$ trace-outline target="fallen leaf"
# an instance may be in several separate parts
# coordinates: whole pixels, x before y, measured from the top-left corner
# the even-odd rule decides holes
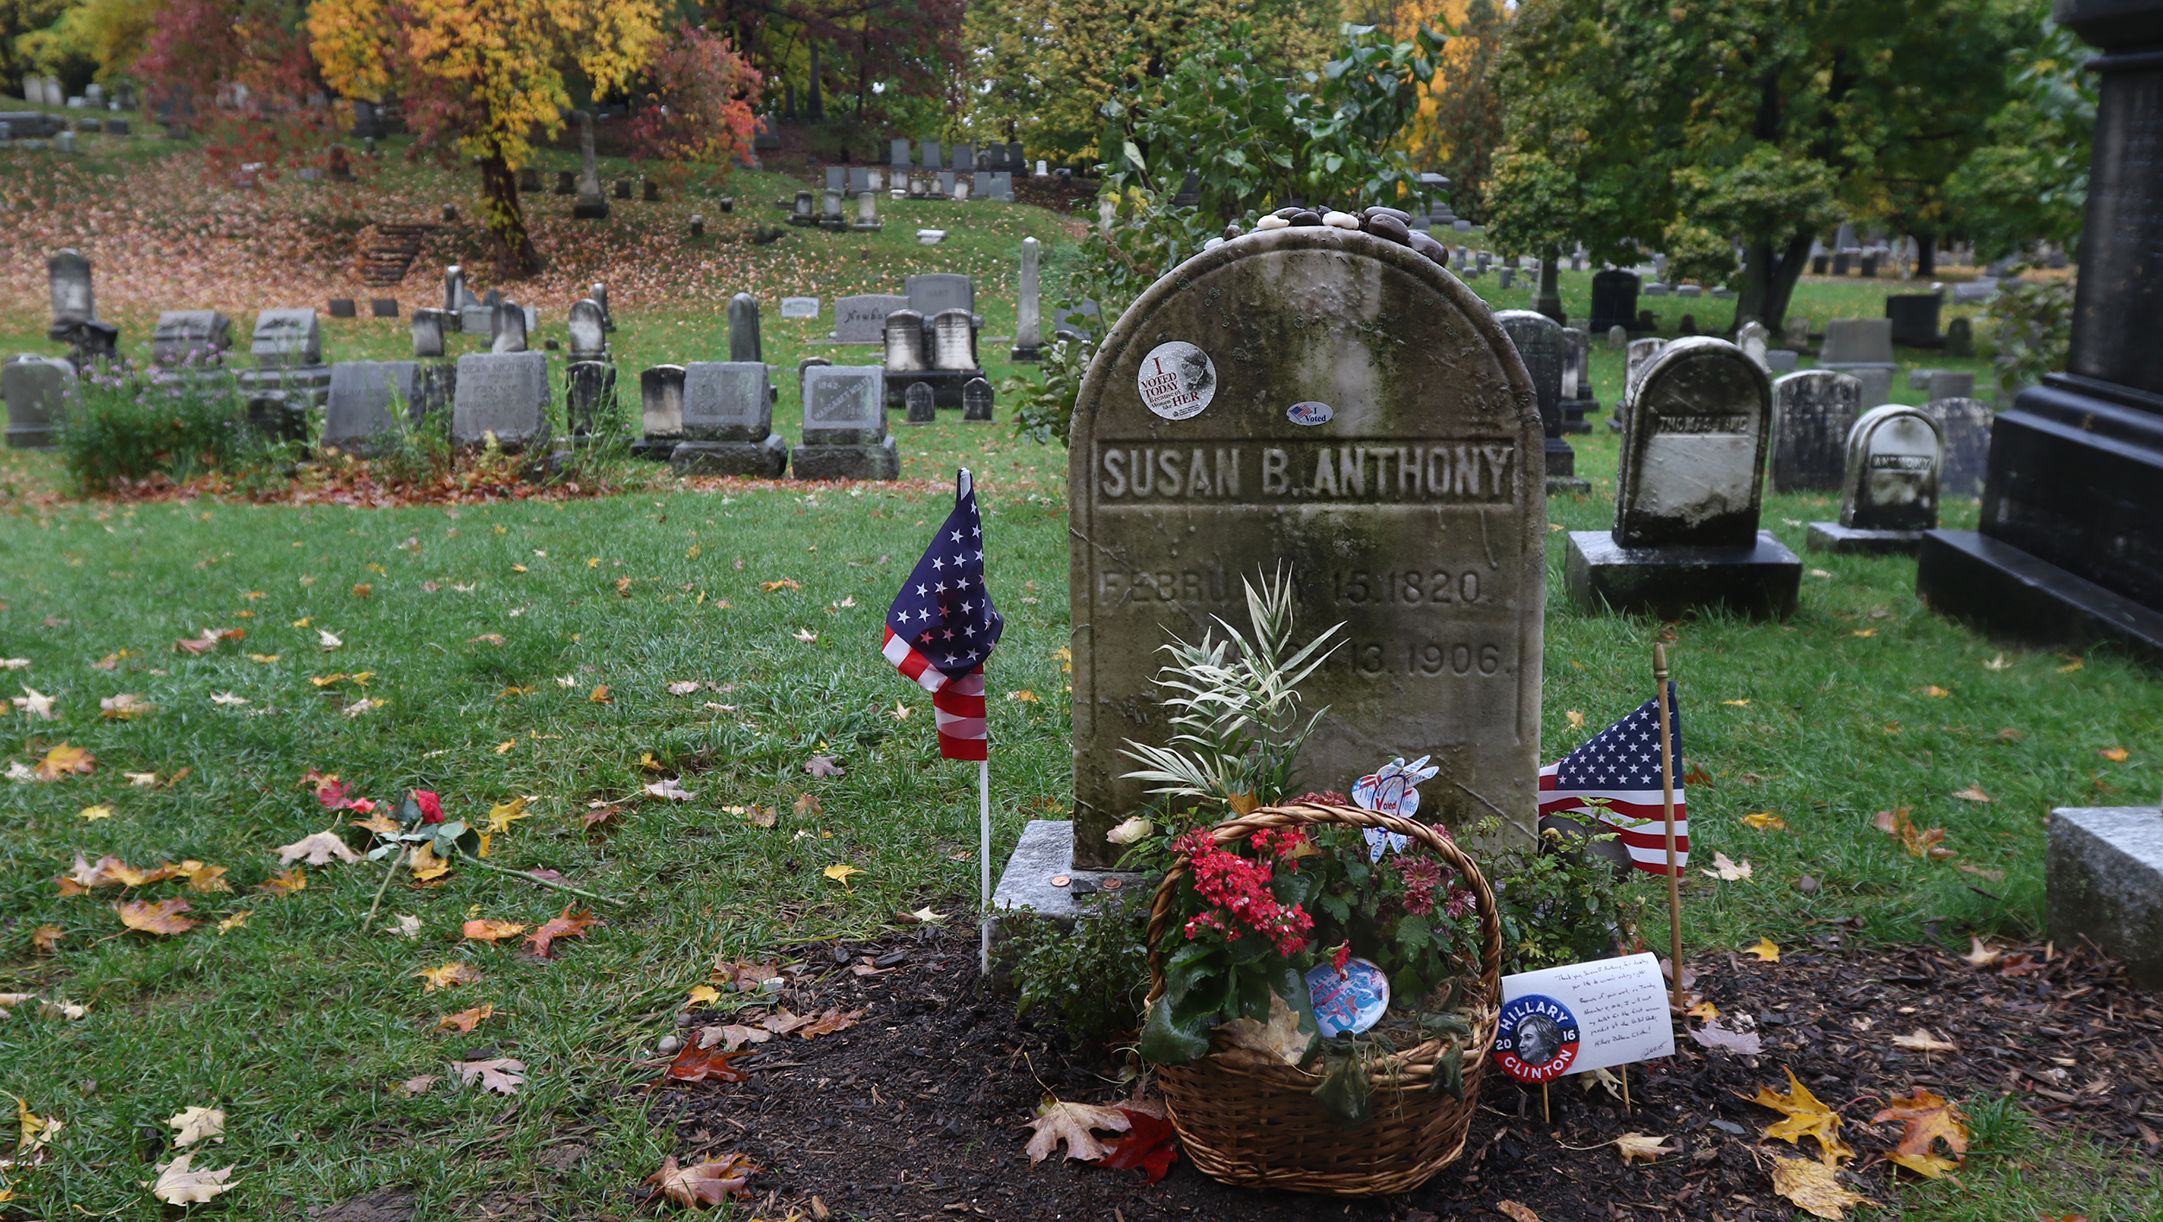
[[[2084,660],[2079,658],[2072,658],[2066,664],[2056,668],[2057,673],[2065,674],[2077,672],[2084,668]]]
[[[691,988],[688,993],[685,1006],[713,1005],[720,1000],[720,993],[710,984],[701,984]]]
[[[2003,953],[2000,949],[1989,946],[1979,938],[1971,935],[1971,948],[1969,953],[1963,957],[1964,961],[1977,968],[1985,967],[1999,960]]]
[[[1751,955],[1763,962],[1779,962],[1781,955],[1781,948],[1766,938],[1761,937],[1757,943],[1743,949],[1743,953]]]
[[[1689,1007],[1685,1012],[1687,1016],[1708,1022],[1715,1020],[1721,1015],[1717,1006],[1708,1000],[1700,999]]]
[[[761,582],[761,588],[763,592],[771,593],[783,590],[798,590],[802,587],[793,579],[783,578],[778,580]]]
[[[1928,1053],[1941,1053],[1958,1051],[1955,1044],[1939,1038],[1926,1029],[1920,1027],[1906,1035],[1895,1035],[1890,1042],[1896,1047],[1907,1050]]]
[[[897,914],[896,919],[906,924],[940,925],[948,919],[947,914],[938,912],[927,905],[911,912]]]
[[[495,1012],[492,1004],[484,1004],[443,1016],[437,1022],[435,1030],[440,1032],[471,1033],[479,1023],[493,1016]]]
[[[815,642],[818,638],[818,634],[806,629],[797,629],[791,635],[799,641],[807,644]]]
[[[28,668],[32,664],[28,658],[0,658],[0,671],[8,671]]]
[[[422,969],[411,974],[424,980],[424,992],[431,992],[446,988],[478,982],[482,974],[470,964],[455,962],[435,967]]]
[[[1142,1172],[1146,1183],[1156,1184],[1167,1175],[1178,1154],[1175,1129],[1165,1117],[1128,1107],[1120,1107],[1120,1111],[1130,1123],[1125,1136],[1103,1144],[1106,1152],[1099,1165],[1114,1169],[1134,1169]]]
[[[154,1196],[165,1204],[182,1205],[207,1202],[231,1188],[230,1178],[235,1168],[231,1166],[217,1171],[196,1171],[191,1166],[192,1153],[179,1155],[158,1170],[159,1174],[151,1189]]]
[[[684,789],[677,778],[667,778],[644,786],[643,791],[646,795],[672,801],[689,801],[696,795],[692,792]]]
[[[723,962],[717,957],[713,968],[715,980],[728,984],[734,992],[757,992],[763,989],[766,981],[780,978],[780,964],[773,962],[759,962],[736,960]]]
[[[525,939],[528,946],[536,955],[545,958],[551,957],[554,940],[570,937],[582,937],[589,927],[600,924],[590,910],[574,911],[567,905],[560,915],[547,921]]]
[[[223,1143],[226,1115],[221,1109],[191,1106],[167,1119],[166,1124],[177,1131],[171,1143],[176,1148],[189,1146],[200,1141],[213,1140]]]
[[[1007,693],[1008,700],[1021,703],[1032,704],[1040,703],[1040,699],[1032,690],[1022,689]]]
[[[1093,1105],[1047,1098],[1028,1126],[1033,1134],[1024,1148],[1032,1164],[1041,1162],[1064,1145],[1066,1159],[1093,1162],[1101,1160],[1107,1151],[1094,1134],[1097,1129],[1122,1134],[1132,1127],[1127,1112],[1115,1106]]]
[[[229,691],[212,694],[211,700],[214,705],[233,707],[249,705],[250,701]]]
[[[1539,1215],[1530,1208],[1514,1200],[1503,1199],[1495,1202],[1493,1208],[1511,1222],[1541,1222]]]
[[[49,721],[54,719],[53,707],[53,698],[23,685],[24,696],[10,698],[14,707],[32,718]]]
[[[604,684],[595,686],[590,692],[588,698],[589,702],[599,704],[612,704],[613,700],[609,686]]]
[[[1787,826],[1784,819],[1768,811],[1745,814],[1740,821],[1746,825],[1761,830],[1786,830]]]
[[[181,863],[181,872],[186,879],[190,890],[205,893],[223,893],[231,891],[231,887],[224,877],[228,868],[191,861]]]
[[[124,692],[100,700],[101,717],[114,720],[130,720],[156,711],[156,706],[146,701],[140,694]]]
[[[682,696],[696,693],[702,686],[700,682],[693,680],[672,682],[668,684],[666,690],[671,695]]]
[[[52,781],[71,774],[86,775],[95,772],[96,758],[91,752],[64,742],[48,750],[36,767],[35,774],[39,780]]]
[[[523,934],[528,928],[526,924],[483,918],[466,919],[462,927],[462,936],[469,940],[491,943]]]
[[[836,778],[845,775],[844,770],[837,759],[830,755],[819,754],[811,757],[803,764],[803,771],[815,778]]]
[[[848,890],[853,890],[849,880],[855,875],[865,873],[861,869],[845,864],[837,864],[826,867],[822,873],[827,879],[839,882]]]
[[[1738,707],[1748,707],[1750,704],[1750,700],[1746,698],[1744,699],[1728,699],[1721,702],[1724,705]]]
[[[514,822],[530,817],[527,808],[531,799],[525,796],[519,796],[508,802],[492,806],[488,814],[488,831],[495,834],[507,833]]]
[[[1965,1117],[1958,1107],[1926,1088],[1916,1088],[1910,1096],[1890,1098],[1885,1108],[1872,1117],[1872,1124],[1898,1120],[1904,1127],[1895,1152],[1888,1160],[1928,1178],[1939,1178],[1958,1167],[1968,1149],[1969,1135]],[[1941,1140],[1952,1154],[1949,1158],[1934,1152],[1933,1145]]]
[[[114,812],[110,805],[102,804],[83,807],[78,813],[78,817],[86,821],[97,821],[111,818]]]
[[[2105,759],[2115,763],[2124,763],[2129,757],[2129,751],[2121,745],[2098,750],[2098,754]]]
[[[60,927],[49,924],[42,924],[32,929],[31,942],[35,952],[44,955],[56,954],[65,935]]]
[[[1877,633],[1876,628],[1862,628],[1864,629],[1851,630],[1851,636],[1865,639],[1874,637]]]
[[[343,640],[327,630],[318,630],[320,647],[326,652],[337,650],[343,646]]]
[[[277,849],[281,865],[290,866],[297,860],[316,867],[327,866],[333,862],[356,863],[363,860],[362,856],[350,848],[334,831],[326,830],[302,838]]]
[[[726,1082],[738,1082],[747,1080],[748,1075],[729,1063],[748,1052],[703,1048],[695,1040],[687,1043],[667,1068],[664,1075],[669,1079],[688,1082],[712,1080]]]
[[[244,927],[253,910],[239,910],[217,921],[217,929],[220,935],[227,933],[234,929]]]
[[[267,879],[259,885],[257,889],[274,896],[284,896],[293,894],[305,889],[307,884],[304,868],[298,866],[294,866]]]
[[[1841,1120],[1838,1114],[1830,1110],[1797,1080],[1791,1069],[1783,1067],[1790,1084],[1790,1091],[1780,1093],[1762,1085],[1756,1095],[1740,1097],[1783,1114],[1783,1119],[1765,1127],[1764,1136],[1780,1139],[1799,1146],[1801,1137],[1810,1137],[1817,1141],[1824,1157],[1830,1163],[1852,1158],[1854,1152],[1838,1136]]]
[[[407,864],[412,877],[417,881],[427,883],[443,878],[450,873],[450,866],[447,860],[436,854],[432,843],[422,843],[412,849],[408,855]]]
[[[738,1024],[727,1024],[702,1028],[700,1042],[702,1047],[719,1046],[724,1052],[733,1052],[747,1044],[763,1043],[773,1038],[775,1033],[764,1028]]]
[[[823,814],[823,803],[817,794],[805,793],[798,796],[793,805],[793,812],[798,819],[814,819]]]
[[[1716,1022],[1709,1022],[1704,1026],[1690,1031],[1691,1038],[1701,1046],[1729,1051],[1742,1055],[1758,1055],[1761,1051],[1761,1036],[1755,1031],[1745,1031],[1733,1029]]]
[[[1838,1182],[1836,1166],[1814,1160],[1788,1157],[1774,1154],[1769,1156],[1773,1164],[1772,1173],[1773,1186],[1777,1193],[1812,1216],[1837,1222],[1844,1217],[1844,1209],[1860,1205],[1875,1204],[1870,1199],[1852,1191]]]
[[[186,654],[199,655],[214,651],[225,639],[244,639],[245,632],[239,629],[225,630],[207,629],[197,637],[175,641],[172,651]]]
[[[1662,1157],[1679,1153],[1677,1149],[1667,1144],[1668,1139],[1664,1136],[1657,1136],[1628,1132],[1617,1137],[1612,1144],[1618,1149],[1625,1165],[1640,1160],[1652,1162]]]
[[[747,806],[730,806],[722,808],[725,813],[741,816],[751,826],[761,828],[771,828],[777,825],[778,815],[774,808],[754,804]]]
[[[1978,785],[1972,785],[1966,789],[1952,793],[1952,797],[1968,801],[1980,803],[1993,803],[1994,799]]]
[[[703,1208],[720,1204],[728,1198],[748,1195],[748,1178],[758,1170],[741,1154],[730,1154],[717,1158],[709,1158],[689,1166],[681,1166],[673,1156],[666,1157],[660,1169],[642,1182],[654,1187],[671,1202],[691,1208]]]
[[[200,922],[183,915],[192,909],[190,903],[182,898],[156,901],[129,901],[113,906],[127,929],[163,936],[170,936],[188,932]]]
[[[1570,729],[1577,730],[1584,728],[1585,724],[1585,716],[1581,711],[1572,709],[1565,713],[1566,723]]]
[[[492,1058],[457,1062],[453,1066],[459,1074],[463,1085],[472,1085],[477,1079],[484,1090],[506,1096],[514,1095],[525,1082],[523,1062],[512,1058]]]
[[[796,1028],[793,1033],[806,1040],[839,1032],[853,1026],[865,1011],[860,1009],[844,1012],[836,1008],[830,1008]]]
[[[393,918],[392,924],[385,930],[395,936],[407,938],[419,937],[422,927],[421,919],[416,915],[408,914],[399,914]]]
[[[1927,859],[1941,859],[1953,856],[1953,850],[1941,844],[1946,834],[1944,828],[1919,829],[1910,820],[1910,808],[1903,807],[1892,810],[1878,812],[1874,817],[1874,824],[1879,830],[1897,838],[1910,855]]]
[[[1951,695],[1951,691],[1937,685],[1933,684],[1919,689],[1921,693],[1931,698],[1945,698]]]
[[[1700,872],[1724,881],[1736,881],[1747,880],[1752,877],[1752,867],[1747,860],[1739,864],[1731,860],[1722,852],[1715,852],[1714,868]]]

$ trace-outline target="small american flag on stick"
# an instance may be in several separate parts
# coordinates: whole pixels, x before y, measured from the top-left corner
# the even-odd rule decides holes
[[[1004,627],[986,587],[981,518],[969,470],[958,471],[955,505],[888,609],[882,653],[905,676],[933,695],[941,757],[982,761],[988,759],[984,667]]]
[[[1539,814],[1569,814],[1590,820],[1617,835],[1636,869],[1667,875],[1665,822],[1657,700],[1650,700],[1558,761],[1541,769],[1539,777]],[[1686,866],[1688,849],[1681,725],[1675,686],[1670,682],[1666,689],[1670,713],[1677,870]]]

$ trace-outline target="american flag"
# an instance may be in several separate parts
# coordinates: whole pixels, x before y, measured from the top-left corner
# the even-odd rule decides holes
[[[984,761],[989,756],[983,667],[1003,630],[1003,618],[994,608],[985,583],[982,525],[969,470],[959,470],[955,506],[889,607],[882,653],[902,674],[932,693],[942,758]]]
[[[1632,713],[1613,724],[1556,763],[1544,767],[1539,774],[1539,813],[1581,816],[1616,834],[1636,868],[1665,876],[1667,866],[1657,700],[1649,700]],[[1667,690],[1671,729],[1677,870],[1686,866],[1688,849],[1681,725],[1675,686],[1671,681]]]

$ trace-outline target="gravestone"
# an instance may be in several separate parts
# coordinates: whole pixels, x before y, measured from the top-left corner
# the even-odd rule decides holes
[[[1562,431],[1565,435],[1589,433],[1591,428],[1587,418],[1601,410],[1592,386],[1590,361],[1591,335],[1584,327],[1565,327],[1566,348],[1561,406],[1563,417]]]
[[[1393,755],[1431,756],[1443,771],[1420,814],[1462,829],[1492,813],[1512,843],[1530,840],[1538,756],[1545,519],[1535,392],[1509,341],[1483,302],[1457,279],[1409,248],[1360,231],[1314,226],[1252,232],[1187,260],[1148,289],[1103,339],[1084,380],[1073,419],[1069,476],[1075,803],[1070,859],[1081,869],[1109,867],[1119,854],[1103,833],[1147,803],[1119,750],[1127,741],[1166,742],[1166,713],[1151,682],[1171,638],[1198,640],[1216,614],[1247,628],[1242,584],[1289,566],[1302,635],[1345,624],[1345,647],[1302,688],[1310,704],[1332,710],[1300,754],[1303,775],[1318,787],[1341,786]],[[1023,839],[1061,838],[1068,829],[1039,823]],[[1043,885],[1010,872],[1000,891]]]
[[[799,297],[783,297],[780,302],[780,316],[784,319],[815,319],[819,316],[821,302],[818,297]]]
[[[929,170],[936,170],[943,164],[942,149],[939,141],[927,139],[919,142],[922,153],[922,168]]]
[[[928,368],[925,327],[923,316],[911,308],[893,311],[885,320],[883,330],[883,367],[888,375],[917,372]]]
[[[1769,331],[1759,322],[1751,319],[1736,331],[1735,344],[1761,366],[1769,369]]]
[[[934,193],[935,198],[950,198],[954,195],[955,179],[954,173],[949,170],[941,170],[936,176],[936,187]]]
[[[195,367],[220,365],[231,342],[229,318],[214,310],[165,311],[160,315],[153,337],[152,359],[154,364],[170,367],[184,365]]]
[[[621,200],[629,200],[633,198],[633,185],[630,179],[616,179],[613,184],[613,190],[614,198]]]
[[[1861,386],[1853,377],[1832,370],[1818,369],[1785,375],[1772,384],[1771,482],[1774,492],[1820,491],[1840,488],[1845,474],[1847,445],[1850,432],[1861,415]]]
[[[370,298],[371,316],[375,318],[397,318],[400,313],[398,302],[392,298],[378,298]]]
[[[1791,349],[1769,349],[1766,354],[1765,366],[1769,373],[1776,376],[1794,372],[1799,366],[1799,353]]]
[[[413,311],[410,321],[410,327],[414,356],[423,359],[440,358],[445,355],[445,323],[448,317],[445,311],[424,308]]]
[[[75,367],[65,359],[41,355],[24,355],[9,359],[0,369],[0,396],[5,398],[7,409],[6,443],[10,449],[48,449],[56,445],[59,429],[76,392],[78,377]]]
[[[1836,319],[1828,322],[1816,367],[1851,373],[1862,385],[1864,408],[1882,405],[1890,395],[1892,373],[1896,366],[1893,358],[1891,323],[1885,319]]]
[[[906,139],[890,139],[890,151],[889,164],[891,169],[902,170],[913,168],[911,142]]]
[[[842,343],[882,343],[886,319],[894,312],[908,307],[908,298],[898,295],[870,294],[837,298],[834,314],[835,326],[832,340]]]
[[[932,423],[936,420],[936,408],[934,391],[928,383],[918,382],[908,385],[904,393],[905,421],[911,424]]]
[[[749,293],[739,292],[730,299],[727,315],[731,363],[764,361],[760,327],[760,311],[758,299]]]
[[[909,307],[928,319],[948,309],[960,309],[975,313],[973,280],[967,275],[948,273],[928,273],[906,277],[904,291],[909,300]]]
[[[1016,362],[1034,362],[1039,360],[1041,340],[1039,263],[1040,245],[1036,238],[1030,237],[1022,241],[1019,277],[1017,283],[1017,317],[1014,341],[1009,358]]]
[[[675,448],[671,461],[676,472],[776,478],[784,471],[788,455],[786,444],[772,429],[773,395],[766,366],[761,362],[697,362],[686,367],[682,404],[684,441]]]
[[[847,167],[835,166],[829,166],[824,168],[824,186],[827,191],[841,192],[846,190],[847,176]]]
[[[974,320],[966,308],[954,308],[942,311],[930,317],[928,324],[931,336],[933,369],[941,371],[973,370],[978,368],[975,338]]]
[[[573,304],[569,311],[567,324],[570,342],[570,359],[574,361],[604,359],[607,353],[606,324],[603,307],[591,298],[585,298]]]
[[[957,143],[951,150],[951,168],[958,173],[963,172],[975,172],[975,153],[973,145],[966,143]]]
[[[1974,356],[1973,322],[1965,316],[1952,319],[1945,326],[1945,340],[1944,349],[1948,356],[1969,357]]]
[[[1730,342],[1701,336],[1672,342],[1649,364],[1625,396],[1626,417],[1615,526],[1611,531],[1571,532],[1563,569],[1571,600],[1585,611],[1645,612],[1671,619],[1695,608],[1719,606],[1750,616],[1784,618],[1794,611],[1802,573],[1799,559],[1768,532],[1758,530],[1771,390],[1764,370]]]
[[[1940,370],[1933,372],[1923,389],[1927,390],[1929,399],[1973,398],[1975,394],[1976,376],[1973,371],[1954,371]]]
[[[1939,321],[1943,298],[1939,293],[1921,294],[1894,294],[1886,297],[1884,307],[1892,343],[1910,347],[1935,348],[1943,346],[1943,338],[1939,332]]]
[[[590,285],[587,297],[599,307],[603,329],[609,332],[617,330],[610,308],[607,285],[602,282],[595,282]]]
[[[644,370],[640,377],[642,416],[642,438],[632,445],[633,452],[643,458],[665,461],[671,458],[675,446],[683,439],[686,368],[676,365],[659,365]]]
[[[1054,339],[1078,340],[1084,342],[1092,341],[1102,329],[1100,307],[1094,300],[1084,299],[1072,306],[1061,304],[1053,307],[1050,323]]]
[[[864,232],[875,232],[884,228],[877,212],[877,192],[867,190],[857,195],[857,211],[855,220],[850,225],[851,231]]]
[[[1624,392],[1608,422],[1610,429],[1619,432],[1625,430],[1631,398],[1630,393],[1643,372],[1669,342],[1654,336],[1630,341],[1627,346]]]
[[[306,437],[308,412],[326,406],[332,369],[322,362],[319,320],[313,308],[270,309],[259,313],[250,342],[256,368],[240,373],[238,380],[250,420],[258,431],[275,438],[298,439]]]
[[[598,172],[591,110],[577,111],[581,167],[577,181],[573,213],[575,219],[604,219],[609,215],[610,205],[602,187]]]
[[[795,194],[788,219],[789,224],[799,226],[811,226],[817,223],[813,193],[806,191],[800,191]]]
[[[1567,352],[1563,328],[1545,315],[1532,310],[1507,310],[1498,312],[1494,318],[1512,342],[1532,382],[1543,430],[1543,458],[1546,492],[1551,496],[1559,492],[1579,493],[1589,491],[1589,483],[1574,476],[1574,451],[1562,436],[1561,396]]]
[[[847,221],[843,211],[843,191],[828,188],[822,195],[822,210],[817,221],[819,227],[832,231],[840,231],[847,228]]]
[[[992,422],[994,407],[994,389],[987,379],[978,376],[965,384],[962,392],[963,418],[965,422]]]
[[[895,440],[887,431],[884,372],[880,366],[812,366],[803,371],[803,442],[791,451],[790,464],[796,479],[858,479],[887,480],[899,478],[899,457]]]
[[[357,304],[354,299],[340,298],[333,298],[328,301],[328,315],[333,318],[354,318],[358,316]]]
[[[452,417],[452,444],[462,448],[481,448],[491,435],[506,452],[538,451],[547,438],[551,391],[547,356],[536,352],[466,354],[458,358]]]
[[[1939,398],[1933,389],[1933,398],[1921,409],[1938,424],[1943,442],[1943,454],[1939,474],[1940,491],[1947,496],[1975,497],[1982,494],[1989,465],[1993,415],[1988,405],[1972,398]]]
[[[1857,421],[1847,440],[1842,500],[1838,522],[1812,522],[1806,544],[1812,550],[1871,554],[1912,553],[1919,549],[1924,533],[1937,524],[1938,473],[1943,446],[1937,424],[1927,415],[1911,407],[1888,405],[1873,409]]]
[[[619,424],[616,369],[607,359],[574,359],[565,368],[565,416],[573,445],[579,444],[601,435],[616,432]]]
[[[426,413],[427,405],[422,401],[421,366],[417,360],[397,361],[346,361],[332,365],[322,442],[347,453],[366,456],[381,452],[392,444],[400,428],[397,412],[402,406],[415,416]]]
[[[528,318],[525,308],[507,300],[498,303],[491,312],[491,352],[497,354],[521,353],[528,350]]]
[[[1629,342],[1628,328],[1623,324],[1618,323],[1608,327],[1606,340],[1608,349],[1612,351],[1626,351]]]
[[[553,191],[554,195],[573,195],[576,191],[576,172],[567,170],[561,170],[557,172]]]
[[[1602,331],[1618,326],[1628,329],[1635,324],[1640,283],[1638,276],[1632,272],[1611,268],[1595,273],[1592,278],[1591,318],[1588,324],[1592,331]]]
[[[112,360],[117,356],[118,327],[95,318],[91,262],[77,250],[66,247],[48,258],[48,279],[52,318],[47,338],[70,344],[73,362],[79,367],[93,362]]]

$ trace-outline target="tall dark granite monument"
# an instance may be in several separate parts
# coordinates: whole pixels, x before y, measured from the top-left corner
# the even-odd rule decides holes
[[[1919,554],[1918,592],[1934,609],[2010,637],[2042,643],[2113,640],[2163,665],[2163,344],[2156,343],[2158,318],[2163,316],[2163,0],[2056,0],[2055,19],[2105,52],[2088,67],[2097,74],[2100,93],[2068,368],[2019,393],[1994,424],[1978,531],[1940,530],[1929,533]]]

